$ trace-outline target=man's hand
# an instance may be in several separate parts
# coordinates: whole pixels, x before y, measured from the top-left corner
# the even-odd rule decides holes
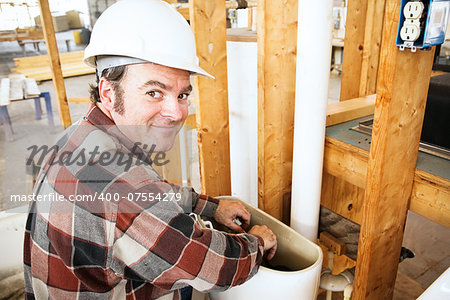
[[[271,260],[274,256],[276,252],[277,248],[277,239],[275,234],[265,225],[254,225],[248,233],[262,238],[264,241],[264,247],[265,253],[267,260]]]
[[[238,201],[232,200],[227,200],[221,199],[217,208],[214,218],[217,222],[226,226],[236,232],[243,233],[245,228],[247,228],[250,223],[251,216],[242,203]],[[232,221],[237,218],[241,218],[242,224],[241,226]]]

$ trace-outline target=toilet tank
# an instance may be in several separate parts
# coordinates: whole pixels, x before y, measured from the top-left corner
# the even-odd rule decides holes
[[[252,206],[242,201],[242,202],[251,213],[251,226],[256,225],[265,225],[271,229],[277,237],[278,246],[276,255],[271,261],[261,266],[256,274],[249,280],[243,284],[223,292],[212,292],[209,296],[211,300],[244,299],[268,300],[271,299],[299,299],[303,300],[316,299],[320,280],[320,275],[322,263],[322,251],[318,246],[288,226],[259,209]],[[241,200],[237,198],[229,197],[217,197],[233,200]]]

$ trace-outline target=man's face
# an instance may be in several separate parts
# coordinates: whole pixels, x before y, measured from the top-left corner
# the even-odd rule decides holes
[[[122,91],[122,93],[116,91],[112,99],[117,102],[117,97],[121,97],[123,101],[123,111],[112,110],[111,115],[114,121],[121,131],[133,142],[140,142],[149,146],[156,145],[155,151],[166,151],[172,148],[176,135],[182,126],[188,114],[188,96],[192,89],[190,82],[190,76],[188,71],[168,67],[150,63],[136,64],[127,66],[127,71],[119,86]]]

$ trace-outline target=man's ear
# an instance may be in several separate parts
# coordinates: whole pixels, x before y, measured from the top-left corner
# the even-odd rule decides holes
[[[103,77],[101,78],[100,78],[98,86],[100,99],[103,107],[110,113],[113,111],[114,101],[114,94],[113,87],[110,81],[109,81]]]

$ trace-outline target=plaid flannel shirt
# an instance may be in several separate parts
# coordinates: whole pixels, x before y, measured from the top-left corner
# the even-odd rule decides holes
[[[24,246],[25,291],[27,299],[154,299],[159,298],[180,299],[179,289],[189,285],[200,291],[220,291],[243,283],[256,273],[261,262],[264,248],[262,239],[248,234],[229,234],[214,230],[200,228],[188,214],[192,212],[206,216],[213,216],[218,204],[216,199],[198,194],[191,188],[181,187],[163,180],[152,167],[144,152],[121,134],[113,122],[96,106],[91,106],[87,115],[76,124],[67,129],[54,150],[48,152],[43,162],[35,187],[35,200],[31,203],[26,228]],[[155,195],[168,194],[180,196],[175,200],[163,201],[134,198],[138,195]],[[124,155],[132,163],[101,163],[108,157]],[[87,161],[83,159],[83,154],[95,147],[98,151]],[[89,196],[91,201],[73,201],[74,195]]]

